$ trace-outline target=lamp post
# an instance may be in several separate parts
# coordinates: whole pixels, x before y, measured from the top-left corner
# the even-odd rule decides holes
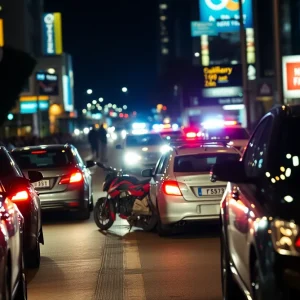
[[[240,35],[241,57],[242,68],[243,88],[243,96],[246,113],[246,120],[247,128],[251,130],[251,121],[250,102],[248,84],[247,52],[246,41],[246,36],[244,23],[243,10],[243,0],[239,0],[239,9]]]

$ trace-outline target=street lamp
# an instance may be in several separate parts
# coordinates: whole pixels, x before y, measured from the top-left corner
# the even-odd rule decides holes
[[[90,95],[93,93],[93,90],[91,89],[89,89],[85,92]]]
[[[105,99],[101,97],[97,100],[99,100],[99,102],[103,102],[104,100]]]
[[[194,53],[195,58],[196,57],[200,57],[200,53],[199,52],[195,52],[197,53]]]
[[[127,105],[123,105],[123,109],[126,110],[127,109]]]
[[[56,72],[54,68],[50,68],[46,71],[50,74],[55,74],[55,72]]]
[[[127,93],[128,91],[127,87],[123,87],[122,90],[123,93]]]

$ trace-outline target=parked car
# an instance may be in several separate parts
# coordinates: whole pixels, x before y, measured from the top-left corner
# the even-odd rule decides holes
[[[222,274],[223,300],[241,299],[245,296],[249,299],[257,300],[262,299],[283,300],[298,299],[300,287],[300,204],[299,200],[300,194],[300,147],[298,140],[300,121],[300,106],[283,106],[272,109],[260,122],[253,134],[241,160],[223,162],[214,166],[211,180],[219,182],[228,182],[221,204],[222,242]]]
[[[65,145],[36,146],[21,148],[17,148],[12,151],[12,155],[26,176],[28,176],[30,171],[38,171],[43,175],[43,179],[33,184],[35,188],[38,191],[41,202],[41,207],[43,211],[55,210],[70,211],[75,212],[78,219],[88,219],[93,208],[92,178],[90,170],[86,166],[74,145],[67,144]]]
[[[27,287],[24,269],[23,252],[23,237],[24,219],[17,207],[11,200],[4,191],[4,186],[0,182],[0,220],[1,224],[0,229],[0,281],[1,285],[0,292],[0,299],[25,300],[27,299]]]
[[[153,204],[157,209],[158,217],[158,231],[160,235],[166,235],[171,233],[174,225],[194,221],[206,221],[219,220],[220,208],[219,204],[227,183],[217,183],[209,181],[209,176],[212,166],[219,161],[238,161],[240,158],[240,153],[235,148],[229,147],[222,143],[200,141],[195,143],[187,143],[174,148],[161,156],[154,170],[150,169],[145,170],[141,173],[145,177],[151,177],[150,186],[150,196]]]
[[[24,218],[24,248],[25,262],[28,267],[37,268],[40,264],[40,243],[44,244],[41,216],[41,206],[39,197],[32,184],[42,179],[42,175],[38,172],[30,172],[28,175],[28,180],[24,175],[9,153],[4,147],[0,147],[0,179],[2,183],[4,191],[17,206]]]

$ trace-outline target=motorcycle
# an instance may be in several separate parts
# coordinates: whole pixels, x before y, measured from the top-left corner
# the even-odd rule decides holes
[[[127,220],[130,226],[130,230],[133,226],[140,227],[146,231],[151,231],[157,226],[157,216],[155,212],[155,209],[149,197],[150,184],[148,180],[139,181],[136,177],[126,174],[121,170],[117,170],[111,167],[107,167],[100,162],[94,163],[93,163],[107,172],[103,185],[103,191],[107,192],[107,196],[99,199],[97,201],[94,208],[94,221],[101,230],[107,230],[112,226],[116,219],[116,215],[118,214],[120,218]]]

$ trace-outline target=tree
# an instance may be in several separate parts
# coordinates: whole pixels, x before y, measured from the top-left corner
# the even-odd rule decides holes
[[[25,85],[26,81],[32,73],[34,69],[36,64],[36,60],[26,53],[22,51],[17,50],[10,47],[4,47],[0,49],[0,103],[1,107],[0,112],[0,126],[6,121],[9,111],[15,107],[18,97],[21,92],[24,85]]]

